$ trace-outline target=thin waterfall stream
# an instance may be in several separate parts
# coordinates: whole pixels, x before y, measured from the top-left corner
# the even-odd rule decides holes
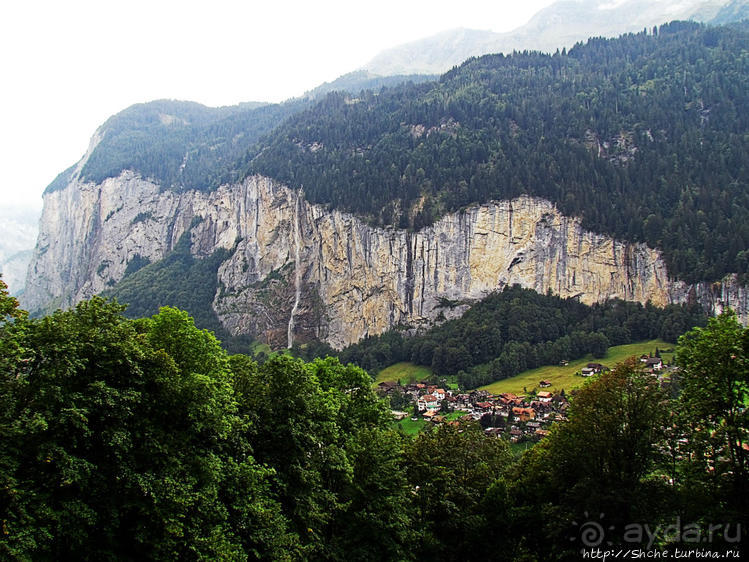
[[[287,348],[293,347],[293,342],[295,323],[295,315],[298,309],[300,300],[301,288],[300,248],[299,217],[299,213],[300,197],[302,197],[302,192],[300,188],[296,198],[293,218],[293,222],[295,249],[295,300],[291,312],[288,324],[287,333]]]

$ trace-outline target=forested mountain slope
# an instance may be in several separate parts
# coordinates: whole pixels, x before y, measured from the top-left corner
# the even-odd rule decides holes
[[[167,188],[177,190],[203,189],[216,188],[224,176],[230,175],[236,160],[263,135],[267,133],[290,115],[309,105],[310,100],[293,100],[280,104],[246,103],[234,106],[214,108],[191,102],[171,100],[161,100],[132,106],[109,118],[95,133],[89,151],[79,163],[59,175],[46,189],[46,194],[63,188],[74,178],[98,184],[107,179],[118,176],[123,170],[133,170]]]
[[[61,173],[47,188],[47,193],[63,188],[74,178],[98,184],[109,178],[117,177],[124,169],[134,171],[168,189],[177,191],[214,189],[222,183],[235,180],[239,170],[235,164],[261,137],[268,133],[290,116],[310,106],[319,98],[331,91],[358,92],[363,88],[377,89],[387,85],[393,86],[405,81],[422,82],[436,78],[431,76],[377,76],[364,72],[354,72],[343,76],[331,83],[325,83],[300,97],[277,104],[247,102],[232,106],[208,107],[194,102],[173,100],[160,100],[134,105],[109,118],[95,133],[89,151],[78,164]]]
[[[709,27],[691,23],[672,23],[655,32],[593,40],[553,55],[526,52],[477,58],[444,75],[437,84],[407,85],[358,97],[336,94],[288,120],[257,147],[257,155],[248,162],[248,173],[260,173],[305,190],[307,199],[369,217],[373,223],[419,229],[446,213],[476,202],[509,199],[525,193],[551,200],[564,214],[582,217],[584,227],[627,240],[642,241],[663,250],[671,274],[689,281],[715,280],[730,272],[747,273],[749,262],[749,26]]]
[[[748,16],[749,1],[740,0],[557,0],[539,11],[525,24],[511,31],[496,32],[485,29],[494,23],[490,19],[479,29],[456,28],[391,48],[378,54],[363,67],[369,71],[380,74],[397,73],[401,74],[426,72],[440,74],[473,56],[527,50],[550,52],[571,46],[592,36],[615,37],[624,33],[637,32],[674,20],[721,24],[736,22]]]
[[[443,316],[454,317],[493,292],[514,284],[591,304],[615,298],[660,306],[698,301],[709,314],[734,306],[744,322],[749,314],[749,296],[745,281],[749,259],[748,127],[749,31],[746,25],[718,28],[676,22],[654,31],[612,40],[596,39],[553,55],[526,53],[473,59],[434,82],[401,85],[355,95],[333,93],[291,117],[264,136],[291,106],[209,109],[183,102],[159,102],[131,108],[101,127],[84,159],[47,189],[41,230],[23,299],[34,312],[67,307],[100,292],[154,297],[136,302],[140,311],[177,303],[197,317],[217,320],[231,337],[257,338],[276,347],[317,339],[339,348],[402,325],[417,329],[429,327]],[[176,287],[152,281],[175,269],[183,272]],[[445,312],[443,300],[465,303]],[[191,261],[212,256],[211,267]],[[183,290],[194,283],[203,287],[199,292]]]

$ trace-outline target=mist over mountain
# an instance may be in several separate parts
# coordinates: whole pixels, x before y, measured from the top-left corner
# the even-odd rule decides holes
[[[500,33],[485,30],[455,29],[386,50],[363,66],[368,71],[379,75],[420,73],[439,74],[471,57],[492,53],[509,53],[515,50],[535,50],[550,52],[571,46],[590,37],[612,37],[629,32],[636,32],[674,20],[691,20],[722,24],[741,20],[749,15],[749,3],[745,0],[622,0],[561,0],[540,11],[526,24],[510,32]]]
[[[749,18],[749,2],[746,0],[733,0],[722,7],[710,22],[711,24],[718,25],[745,20],[745,19]]]
[[[8,285],[12,294],[18,294],[22,292],[25,284],[26,269],[31,258],[33,248],[36,241],[39,217],[39,210],[25,207],[0,207],[0,273],[3,279]]]

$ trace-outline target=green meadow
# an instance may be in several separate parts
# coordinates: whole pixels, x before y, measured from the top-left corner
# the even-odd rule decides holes
[[[563,390],[568,391],[582,385],[587,379],[576,374],[590,362],[596,362],[612,368],[618,363],[632,356],[640,356],[644,354],[654,353],[657,346],[660,350],[673,349],[674,345],[658,339],[618,346],[610,347],[604,358],[594,359],[590,354],[581,359],[570,361],[567,366],[549,365],[525,371],[515,376],[481,387],[482,390],[486,390],[494,394],[509,392],[517,394],[523,394],[539,388],[539,381],[547,380],[552,383],[550,387],[542,390],[556,391]],[[660,352],[664,362],[668,363],[672,361],[673,354]]]
[[[400,380],[403,385],[417,382],[430,377],[433,374],[431,368],[424,366],[416,365],[410,362],[402,362],[391,365],[379,372],[374,382],[375,385],[384,382]]]

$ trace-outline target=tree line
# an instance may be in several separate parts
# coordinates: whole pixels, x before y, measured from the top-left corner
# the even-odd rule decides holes
[[[260,365],[245,355],[228,355],[209,331],[197,329],[189,315],[166,307],[148,319],[127,319],[121,305],[98,297],[39,319],[29,319],[0,281],[0,556],[5,559],[156,560],[193,559],[252,560],[518,560],[579,559],[580,549],[601,543],[652,548],[695,547],[695,533],[711,531],[709,548],[736,547],[736,524],[746,525],[747,479],[746,435],[749,334],[729,311],[684,335],[676,352],[681,371],[666,388],[634,362],[622,363],[572,396],[568,422],[557,424],[546,439],[517,459],[502,440],[485,436],[478,424],[442,425],[410,438],[394,430],[387,405],[371,390],[371,378],[360,368],[329,358],[308,362],[280,355]],[[631,525],[662,529],[679,518],[678,533],[634,536]],[[596,544],[581,526],[595,522],[605,531]]]
[[[354,363],[373,373],[397,362],[406,361],[431,367],[435,375],[457,375],[460,388],[471,389],[512,376],[531,368],[577,359],[591,353],[595,357],[604,357],[609,346],[659,338],[671,342],[693,327],[704,325],[707,317],[697,304],[671,305],[664,308],[616,300],[588,306],[573,299],[541,294],[518,286],[509,286],[476,303],[459,318],[441,323],[421,333],[411,334],[401,329],[395,329],[378,336],[371,336],[338,352],[341,361]],[[315,344],[294,349],[299,355],[308,359],[316,356],[337,353],[324,345]],[[445,307],[459,304],[444,302]]]

